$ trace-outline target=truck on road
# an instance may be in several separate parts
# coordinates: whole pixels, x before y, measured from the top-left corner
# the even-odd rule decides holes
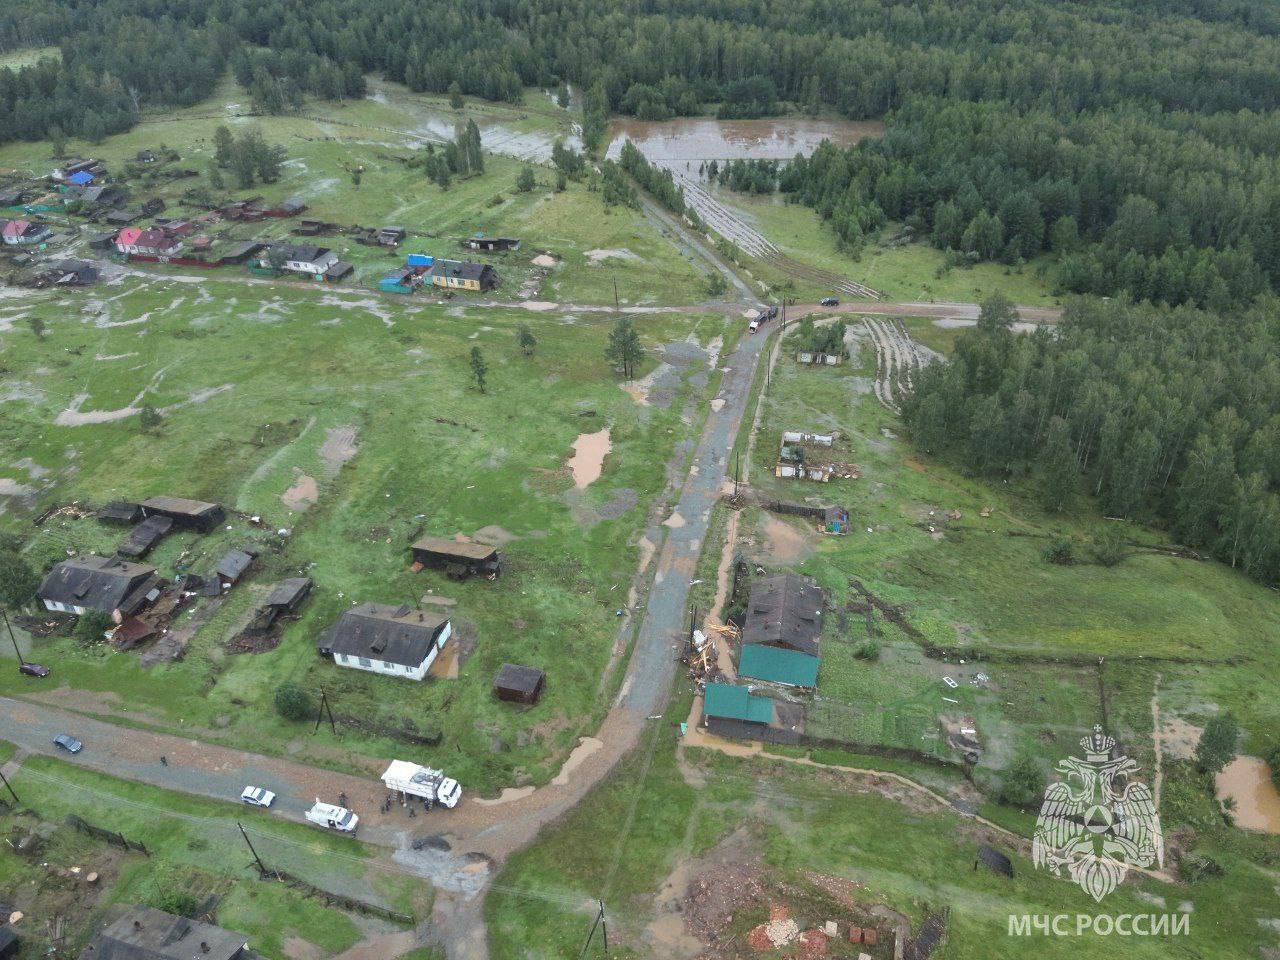
[[[314,805],[305,814],[305,818],[310,822],[327,829],[354,834],[359,822],[358,816],[344,807],[333,804],[323,803],[317,798]]]
[[[461,797],[461,788],[457,781],[448,777],[440,770],[422,766],[408,761],[393,760],[382,776],[382,780],[388,789],[409,796],[421,797],[430,805],[438,804],[448,808],[455,808]]]

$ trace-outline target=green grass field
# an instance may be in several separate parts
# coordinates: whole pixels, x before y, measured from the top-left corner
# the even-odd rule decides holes
[[[613,304],[615,282],[620,302],[698,303],[706,297],[700,273],[649,225],[637,210],[605,206],[585,181],[571,183],[564,193],[553,192],[554,170],[541,159],[555,138],[571,136],[571,116],[531,91],[526,104],[516,107],[470,100],[463,111],[453,111],[443,99],[415,96],[392,84],[378,83],[374,98],[351,102],[310,104],[298,115],[254,118],[244,92],[228,79],[205,101],[186,110],[148,116],[132,130],[98,144],[70,141],[67,152],[104,159],[113,175],[120,177],[139,150],[168,146],[182,156],[173,166],[196,171],[198,178],[167,179],[164,166],[141,167],[129,183],[134,204],[154,195],[168,202],[167,216],[201,214],[200,208],[181,206],[182,192],[194,187],[208,188],[216,199],[261,195],[270,202],[299,197],[309,205],[306,216],[345,226],[400,225],[412,234],[398,252],[356,244],[348,235],[330,234],[307,240],[327,245],[357,268],[357,283],[371,288],[410,251],[455,258],[463,255],[458,240],[476,233],[517,236],[525,242],[520,252],[494,256],[467,256],[494,264],[503,282],[496,296],[511,300],[535,272],[530,260],[546,251],[559,260],[534,299]],[[290,155],[279,181],[238,191],[230,172],[224,172],[224,190],[213,189],[209,176],[215,129],[222,124],[238,132],[255,125]],[[423,137],[438,141],[469,118],[476,119],[495,148],[487,154],[484,174],[456,180],[444,191],[405,162],[427,146]],[[0,148],[0,168],[12,168],[31,176],[45,176],[56,162],[47,143],[14,143]],[[218,225],[211,232],[237,239],[279,239],[295,224],[287,220],[268,220],[253,224]],[[535,169],[539,186],[527,194],[515,191],[516,176],[525,166]],[[352,173],[362,169],[358,187]]]
[[[279,753],[302,732],[273,714],[270,694],[285,679],[327,689],[336,711],[387,725],[446,731],[441,754],[472,791],[547,780],[565,751],[600,717],[602,673],[616,634],[617,584],[628,584],[637,567],[637,535],[666,481],[665,465],[691,429],[707,380],[705,363],[669,369],[670,405],[641,406],[625,391],[602,357],[608,317],[413,305],[399,300],[213,279],[200,285],[156,276],[126,278],[86,294],[28,296],[0,307],[6,342],[4,390],[10,395],[1,447],[8,477],[28,492],[27,509],[5,513],[0,523],[30,540],[26,556],[40,570],[74,550],[110,551],[124,533],[90,519],[57,518],[35,531],[22,519],[47,504],[174,493],[222,502],[242,514],[208,537],[173,535],[148,558],[165,574],[208,571],[228,546],[253,544],[261,553],[255,574],[194,632],[182,662],[142,669],[136,655],[81,648],[71,639],[39,641],[34,653],[54,667],[63,702],[137,723],[200,730],[209,738]],[[315,635],[357,600],[405,603],[430,594],[455,600],[454,622],[470,654],[456,679],[415,683],[339,669],[314,654]],[[437,572],[410,573],[407,546],[419,532],[471,535],[484,527],[505,544],[506,570],[499,582],[453,583]],[[316,579],[315,597],[271,653],[231,656],[224,647],[272,582],[302,572]],[[536,663],[549,672],[548,694],[536,708],[520,712],[492,700],[488,685],[503,662]],[[690,339],[704,345],[727,331],[722,317],[661,315],[639,320],[649,347]],[[323,734],[301,748],[314,762],[360,767],[353,754],[381,757],[414,751],[379,736],[346,737],[339,753]],[[606,428],[613,442],[600,479],[578,491],[566,465],[576,436]],[[480,347],[490,369],[486,395],[473,388],[467,358],[471,347]],[[521,356],[514,331],[526,321],[540,342],[532,358]],[[0,691],[30,692],[14,672],[0,670]],[[141,406],[162,411],[159,426],[143,428]],[[75,412],[96,412],[110,422],[79,423]]]
[[[780,195],[757,196],[717,188],[714,195],[731,208],[740,210],[759,231],[793,259],[849,277],[878,290],[889,300],[919,302],[942,301],[977,302],[998,289],[1019,305],[1036,306],[1054,304],[1046,278],[1040,275],[1040,261],[1017,269],[991,263],[942,271],[945,256],[933,247],[919,243],[889,245],[870,242],[857,261],[838,250],[835,234],[810,207],[788,202]],[[834,292],[811,281],[796,279],[786,294],[810,303]],[[785,279],[774,267],[753,260],[750,269],[755,275],[776,285]],[[885,228],[886,236],[895,230]]]
[[[875,367],[863,352],[845,367],[812,371],[796,366],[784,352],[765,398],[751,476],[754,488],[789,499],[847,504],[856,530],[845,538],[822,537],[798,521],[774,521],[754,507],[740,513],[738,552],[746,560],[799,569],[818,578],[830,592],[819,687],[806,730],[813,735],[947,756],[936,741],[920,740],[943,717],[973,717],[985,750],[971,785],[957,769],[832,749],[770,747],[764,757],[746,758],[690,749],[681,763],[671,759],[689,703],[683,678],[660,730],[576,811],[507,864],[487,905],[491,941],[499,957],[555,957],[583,942],[597,897],[610,908],[610,943],[621,957],[663,953],[700,907],[681,893],[725,876],[762,878],[771,900],[753,899],[717,931],[723,950],[768,918],[769,901],[788,903],[805,922],[848,917],[815,886],[815,877],[845,880],[858,903],[896,910],[914,922],[949,907],[946,938],[933,956],[944,958],[1112,957],[1116,937],[1010,937],[1010,914],[1193,912],[1187,938],[1126,938],[1125,955],[1247,957],[1276,946],[1274,898],[1256,878],[1280,857],[1280,840],[1225,827],[1210,792],[1165,757],[1164,830],[1222,867],[1222,875],[1188,884],[1128,883],[1099,906],[1070,884],[1046,876],[1000,837],[994,843],[1015,860],[1013,881],[973,868],[977,845],[992,838],[970,822],[890,783],[880,791],[836,773],[786,765],[768,754],[900,773],[952,798],[995,787],[1001,770],[1018,752],[1030,752],[1047,765],[1079,751],[1076,741],[1100,719],[1104,693],[1109,725],[1149,779],[1153,760],[1151,697],[1158,674],[1161,710],[1201,723],[1212,701],[1235,710],[1250,735],[1245,749],[1260,750],[1278,735],[1271,700],[1277,604],[1273,595],[1222,567],[1136,553],[1117,567],[1051,567],[1039,557],[1048,535],[1089,536],[1099,521],[1082,501],[1067,518],[1045,516],[1014,486],[999,489],[914,457],[897,424],[866,392]],[[780,432],[789,429],[845,431],[864,477],[820,486],[773,480],[772,463]],[[926,641],[958,650],[949,661],[936,660],[882,614],[847,613],[850,577],[902,608]],[[980,813],[1026,838],[1035,817],[989,800],[979,803]],[[1134,529],[1135,544],[1158,543],[1158,534]],[[697,576],[713,577],[715,562],[704,554]],[[600,844],[599,824],[624,824]],[[871,658],[857,652],[870,639],[878,650]],[[930,508],[942,537],[928,534]],[[947,522],[938,515],[955,508],[963,517]],[[954,690],[942,684],[944,674],[961,681]],[[1124,658],[1097,667],[1096,656]],[[981,669],[988,681],[968,682]]]
[[[35,830],[48,839],[39,859],[58,868],[76,866],[103,874],[90,912],[76,911],[68,915],[72,945],[83,944],[112,906],[142,903],[164,908],[176,906],[175,894],[190,895],[194,904],[213,909],[217,923],[246,935],[254,949],[272,960],[295,956],[300,946],[328,955],[344,951],[362,938],[361,929],[350,916],[284,885],[259,881],[249,867],[251,857],[236,825],[242,821],[263,859],[327,889],[421,915],[430,911],[431,889],[375,860],[361,844],[229,804],[196,798],[122,781],[46,758],[29,758],[12,781],[24,803],[0,818],[0,829]],[[22,858],[7,847],[0,849],[0,888],[9,890],[34,923],[44,923],[67,896],[75,897],[75,882],[58,881],[42,863]],[[72,813],[145,846],[149,854],[127,853],[73,829],[64,818]],[[44,940],[30,938],[25,947],[34,958]]]
[[[847,506],[853,517],[853,532],[845,538],[812,537],[803,566],[829,589],[837,607],[849,597],[848,579],[857,578],[877,595],[908,608],[910,622],[932,643],[971,657],[1063,658],[1087,663],[1101,656],[1119,662],[1128,682],[1146,686],[1148,699],[1157,673],[1163,676],[1165,707],[1204,719],[1207,700],[1234,710],[1249,733],[1249,746],[1260,750],[1280,739],[1280,709],[1247,678],[1276,677],[1280,667],[1273,640],[1280,626],[1280,606],[1273,593],[1220,564],[1181,559],[1154,552],[1163,541],[1158,532],[1128,526],[1129,557],[1112,569],[1089,563],[1063,568],[1041,557],[1049,540],[1066,536],[1086,545],[1105,523],[1082,496],[1065,515],[1045,515],[1019,484],[993,486],[932,462],[923,462],[897,433],[900,425],[867,392],[874,364],[866,349],[843,367],[812,372],[785,358],[785,349],[766,399],[752,470],[753,485],[788,498],[815,497]],[[860,466],[863,479],[815,486],[774,479],[771,467],[783,429],[838,430],[849,438],[848,456]],[[870,668],[842,655],[852,678]],[[1048,677],[1026,693],[1037,697],[1054,686]],[[882,627],[891,644],[904,639],[890,624]],[[863,680],[842,681],[851,695]],[[935,685],[940,678],[931,670],[924,679]],[[960,520],[947,520],[947,511],[960,511]]]

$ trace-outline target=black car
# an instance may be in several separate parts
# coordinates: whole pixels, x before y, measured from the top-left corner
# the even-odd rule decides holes
[[[820,300],[820,305],[826,307],[833,307],[839,305],[839,300],[834,297],[827,297]]]
[[[20,673],[24,675],[39,678],[49,677],[51,671],[46,667],[39,664],[27,662],[22,662],[18,668]]]

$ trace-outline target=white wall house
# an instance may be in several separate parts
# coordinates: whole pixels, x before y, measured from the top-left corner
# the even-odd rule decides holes
[[[320,652],[331,655],[336,665],[386,675],[422,681],[452,635],[452,626],[449,619],[436,613],[417,610],[413,608],[364,603],[346,612],[320,640]]]
[[[334,264],[338,262],[338,256],[327,248],[305,245],[283,246],[280,251],[284,256],[283,269],[292,272],[312,276],[321,276]],[[259,258],[259,265],[265,268],[271,266],[271,252],[267,251]]]
[[[61,562],[53,567],[35,594],[47,611],[83,615],[93,610],[106,613],[117,623],[136,612],[156,597],[160,584],[154,567],[106,557],[89,555]]]

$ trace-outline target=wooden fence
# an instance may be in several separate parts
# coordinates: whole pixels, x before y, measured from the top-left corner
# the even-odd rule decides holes
[[[67,816],[67,822],[77,830],[119,847],[126,850],[139,852],[149,857],[150,853],[143,843],[130,840],[118,832],[105,829],[90,823],[73,814]]]

